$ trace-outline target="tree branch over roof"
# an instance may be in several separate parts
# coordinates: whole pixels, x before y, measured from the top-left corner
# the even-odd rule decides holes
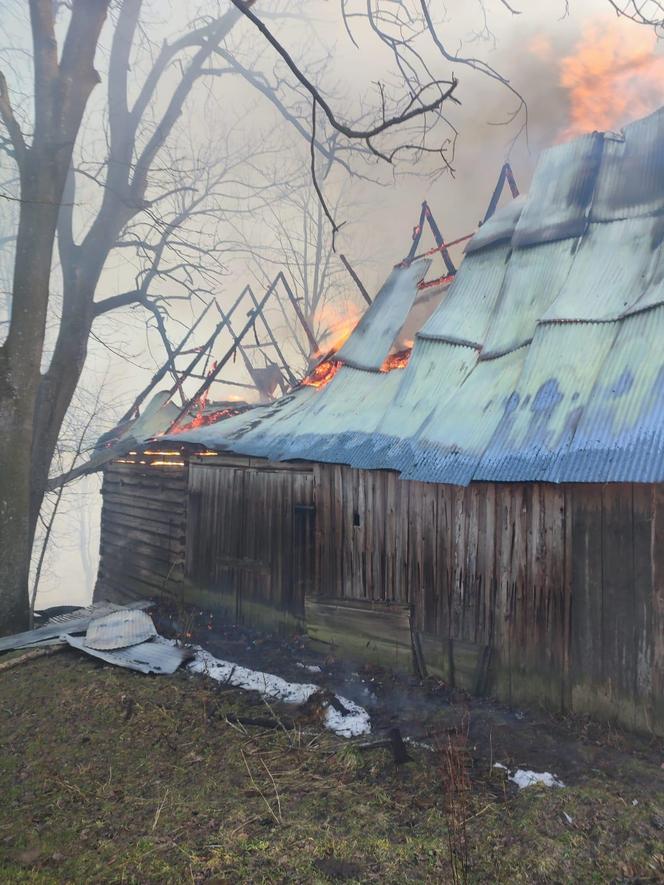
[[[304,75],[289,53],[276,38],[269,29],[251,10],[245,0],[229,0],[259,31],[281,57],[297,80],[309,93],[314,101],[322,109],[331,125],[349,139],[364,140],[376,154],[389,162],[389,158],[375,150],[370,143],[371,139],[391,129],[429,112],[438,111],[446,100],[450,99],[458,103],[453,94],[458,82],[454,76],[449,80],[433,80],[411,93],[407,106],[401,112],[383,120],[378,124],[367,129],[356,129],[339,120],[317,87]],[[432,101],[423,104],[423,94],[433,88],[437,88],[440,94]]]

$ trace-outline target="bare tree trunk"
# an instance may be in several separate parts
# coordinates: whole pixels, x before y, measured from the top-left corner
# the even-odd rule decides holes
[[[20,176],[20,209],[12,291],[12,311],[8,335],[0,350],[0,612],[0,634],[26,628],[29,620],[28,580],[32,536],[31,491],[34,487],[32,465],[36,402],[41,379],[41,364],[50,290],[50,278],[57,222],[74,145],[89,95],[99,79],[93,65],[99,34],[107,13],[108,0],[74,0],[69,26],[59,59],[55,28],[55,7],[50,0],[31,0],[30,9],[33,43],[35,89],[35,118],[31,145],[27,144],[14,114],[5,78],[0,73],[0,115],[10,137]]]
[[[29,512],[30,478],[30,456],[26,451],[20,426],[16,420],[12,427],[6,417],[7,411],[0,408],[2,427],[0,435],[0,598],[2,602],[0,625],[0,635],[19,631],[25,627],[29,620],[28,585],[30,553]]]

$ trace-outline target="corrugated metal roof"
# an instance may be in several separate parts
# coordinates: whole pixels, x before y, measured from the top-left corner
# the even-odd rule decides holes
[[[505,241],[511,241],[516,225],[527,200],[527,195],[522,194],[503,207],[497,210],[491,218],[483,224],[467,244],[465,250],[466,255]]]
[[[664,107],[651,115],[626,126],[620,134],[609,134],[605,137],[604,152],[591,213],[592,221],[608,221],[661,212],[664,208]]]
[[[480,348],[484,342],[492,313],[499,297],[510,253],[509,243],[495,246],[466,256],[447,295],[418,333],[418,337],[435,339],[473,346]]]
[[[586,230],[592,197],[602,154],[603,138],[600,133],[593,133],[544,151],[539,159],[532,181],[528,200],[522,212],[512,241],[514,246],[524,246],[581,236]]]
[[[560,455],[569,445],[602,365],[612,345],[618,323],[570,323],[539,326],[529,347],[522,371],[509,400],[509,405],[485,451],[474,478],[497,481],[557,481],[556,465]]]
[[[619,318],[645,291],[653,263],[653,253],[643,245],[650,242],[655,221],[651,216],[609,223],[591,224],[576,251],[565,284],[554,302],[541,318],[543,322],[562,321],[607,321]]]
[[[661,481],[664,473],[664,356],[661,351],[664,338],[664,307],[660,306],[649,312],[635,315],[621,322],[610,351],[603,363],[571,443],[561,458],[558,473],[559,481],[620,481],[627,475],[634,481],[648,482]]]
[[[365,468],[393,468],[412,480],[465,484],[471,481],[664,481],[664,213],[664,119],[662,112],[626,128],[624,142],[597,134],[551,149],[539,163],[531,194],[525,201],[511,242],[494,242],[469,251],[447,296],[418,333],[408,367],[387,374],[375,371],[377,359],[364,361],[371,371],[343,367],[326,388],[297,391],[279,403],[203,430],[206,444],[260,456],[335,461]],[[377,308],[372,323],[385,330],[391,322],[380,323]],[[519,205],[497,222],[518,215]]]
[[[572,255],[576,240],[562,240],[534,247],[528,247],[514,250],[509,261],[500,299],[491,318],[487,335],[480,358],[495,357],[523,345],[532,340],[538,320],[557,297],[570,272]]]
[[[505,413],[513,407],[513,393],[529,349],[524,347],[492,360],[485,360],[478,363],[452,398],[435,410],[412,444],[416,458],[412,465],[403,465],[405,478],[465,485],[471,481],[478,467],[484,451]]]
[[[398,266],[393,269],[387,280],[351,335],[337,354],[339,359],[349,365],[361,369],[378,371],[391,350],[396,336],[403,325],[418,293],[417,285],[425,276],[431,264],[431,259],[421,259],[408,266]]]

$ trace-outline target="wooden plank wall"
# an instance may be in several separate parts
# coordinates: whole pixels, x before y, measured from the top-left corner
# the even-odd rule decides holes
[[[95,596],[118,601],[167,593],[219,611],[232,621],[290,628],[302,622],[305,596],[409,605],[431,670],[472,689],[477,683],[477,668],[491,648],[485,688],[509,703],[533,703],[610,718],[634,728],[664,732],[664,489],[654,485],[607,485],[476,484],[466,488],[404,481],[387,471],[362,471],[336,465],[287,464],[227,456],[195,459],[185,468],[112,464],[105,470],[100,570]]]
[[[313,543],[313,470],[311,466],[284,464],[272,465],[268,462],[246,458],[221,457],[213,459],[192,459],[190,466],[186,570],[186,581],[195,587],[196,598],[212,609],[219,609],[232,622],[288,628],[302,621],[304,616],[304,595],[311,590]]]
[[[455,667],[474,683],[476,676],[469,655],[479,662],[487,647],[492,650],[488,689],[507,701],[541,703],[551,708],[600,714],[636,728],[664,730],[664,492],[655,486],[617,485],[474,484],[467,488],[402,481],[395,474],[316,464],[316,588],[321,597],[410,604],[430,662],[448,678]]]
[[[184,572],[184,564],[188,468],[176,466],[151,466],[114,462],[105,468],[102,488],[103,502],[101,521],[100,562],[94,598],[123,603],[132,599],[157,597],[162,595],[173,596],[181,589]]]

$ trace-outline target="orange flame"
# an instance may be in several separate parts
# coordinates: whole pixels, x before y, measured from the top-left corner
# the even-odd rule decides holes
[[[303,385],[319,388],[323,387],[331,381],[338,371],[341,366],[340,362],[335,360],[327,359],[317,365],[307,377],[302,382]]]
[[[212,424],[225,418],[238,414],[243,409],[236,409],[232,407],[206,412],[204,410],[204,405],[200,405],[193,419],[185,424],[179,424],[171,429],[170,433],[176,434]]]
[[[603,20],[601,25],[593,23],[586,26],[573,54],[562,58],[560,65],[560,83],[567,90],[570,104],[569,125],[561,135],[563,140],[594,130],[612,130],[653,111],[661,104],[664,93],[664,57],[654,54],[658,38],[650,29],[630,28],[622,20],[611,24]]]
[[[395,369],[405,368],[408,364],[412,352],[411,347],[407,347],[407,348],[394,353],[388,356],[383,363],[380,370],[382,372],[389,372]]]
[[[329,302],[323,305],[316,318],[316,326],[321,332],[321,336],[319,349],[313,356],[319,356],[323,353],[335,352],[343,345],[355,328],[361,317],[362,312],[358,306],[351,302],[341,306]]]

